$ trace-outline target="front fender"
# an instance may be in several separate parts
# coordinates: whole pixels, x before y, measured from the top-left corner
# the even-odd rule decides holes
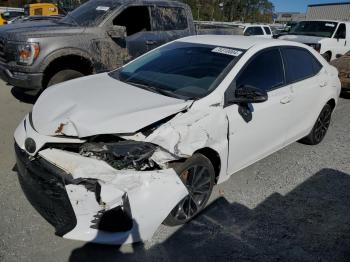
[[[44,72],[47,67],[55,60],[61,57],[72,55],[76,56],[81,57],[91,62],[92,67],[95,68],[96,61],[90,53],[82,49],[70,47],[71,48],[64,48],[56,50],[48,55],[41,61],[39,70],[40,72]]]

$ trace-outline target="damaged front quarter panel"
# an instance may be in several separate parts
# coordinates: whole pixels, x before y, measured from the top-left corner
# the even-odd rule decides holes
[[[39,156],[71,175],[74,181],[96,181],[100,186],[100,195],[96,198],[96,193],[90,188],[86,187],[86,183],[72,183],[66,186],[67,192],[77,218],[77,226],[63,237],[71,239],[76,239],[108,244],[119,244],[130,243],[150,239],[156,230],[170,212],[175,205],[189,193],[174,170],[170,169],[146,171],[124,170],[117,170],[104,161],[89,157],[85,157],[80,154],[57,149],[46,149],[39,152]],[[125,205],[130,206],[129,210],[125,210],[131,217],[132,223],[132,227],[129,231],[116,232],[112,233],[96,229],[96,220],[101,214],[109,211],[118,213],[118,207],[124,207]]]
[[[196,152],[203,149],[209,148],[217,152],[221,159],[221,164],[219,180],[218,182],[222,182],[228,178],[226,172],[228,152],[228,128],[229,126],[227,117],[221,106],[214,107],[210,107],[205,110],[199,110],[192,108],[186,112],[180,113],[172,119],[161,126],[143,140],[145,141],[159,146],[159,150],[155,151],[151,159],[159,165],[166,165],[168,162],[191,157]]]

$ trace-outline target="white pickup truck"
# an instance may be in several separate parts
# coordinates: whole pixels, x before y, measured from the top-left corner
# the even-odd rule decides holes
[[[311,20],[309,21],[301,21],[292,29],[288,35],[284,35],[278,38],[285,40],[300,42],[313,47],[315,49],[328,61],[333,60],[347,53],[350,49],[350,22],[335,21],[329,20]]]

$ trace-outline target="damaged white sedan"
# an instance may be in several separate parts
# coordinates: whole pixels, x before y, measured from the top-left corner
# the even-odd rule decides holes
[[[40,214],[55,227],[56,234],[65,238],[109,244],[121,244],[147,240],[152,236],[161,223],[169,225],[178,225],[189,221],[205,207],[214,185],[227,180],[231,174],[300,139],[309,144],[319,144],[325,136],[340,92],[340,84],[336,69],[331,66],[313,49],[298,43],[234,36],[194,36],[175,41],[146,54],[115,71],[78,79],[50,87],[41,96],[15,132],[15,147],[19,180],[28,199]]]

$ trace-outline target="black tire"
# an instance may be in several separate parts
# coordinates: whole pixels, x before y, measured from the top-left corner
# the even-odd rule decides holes
[[[331,60],[331,54],[328,52],[327,52],[323,54],[322,55],[327,62],[330,62]]]
[[[326,104],[323,108],[314,126],[309,135],[302,139],[300,142],[310,145],[316,145],[320,143],[324,138],[327,132],[330,125],[331,117],[333,109],[332,108],[330,104]]]
[[[84,74],[78,71],[70,69],[64,69],[54,74],[50,79],[47,85],[47,87],[66,81],[70,80],[84,76]]]
[[[206,205],[212,192],[213,187],[215,183],[215,170],[210,160],[202,154],[195,154],[183,163],[174,165],[173,167],[189,191],[189,194],[176,205],[164,221],[163,224],[170,226],[180,225],[186,223],[195,217]]]

